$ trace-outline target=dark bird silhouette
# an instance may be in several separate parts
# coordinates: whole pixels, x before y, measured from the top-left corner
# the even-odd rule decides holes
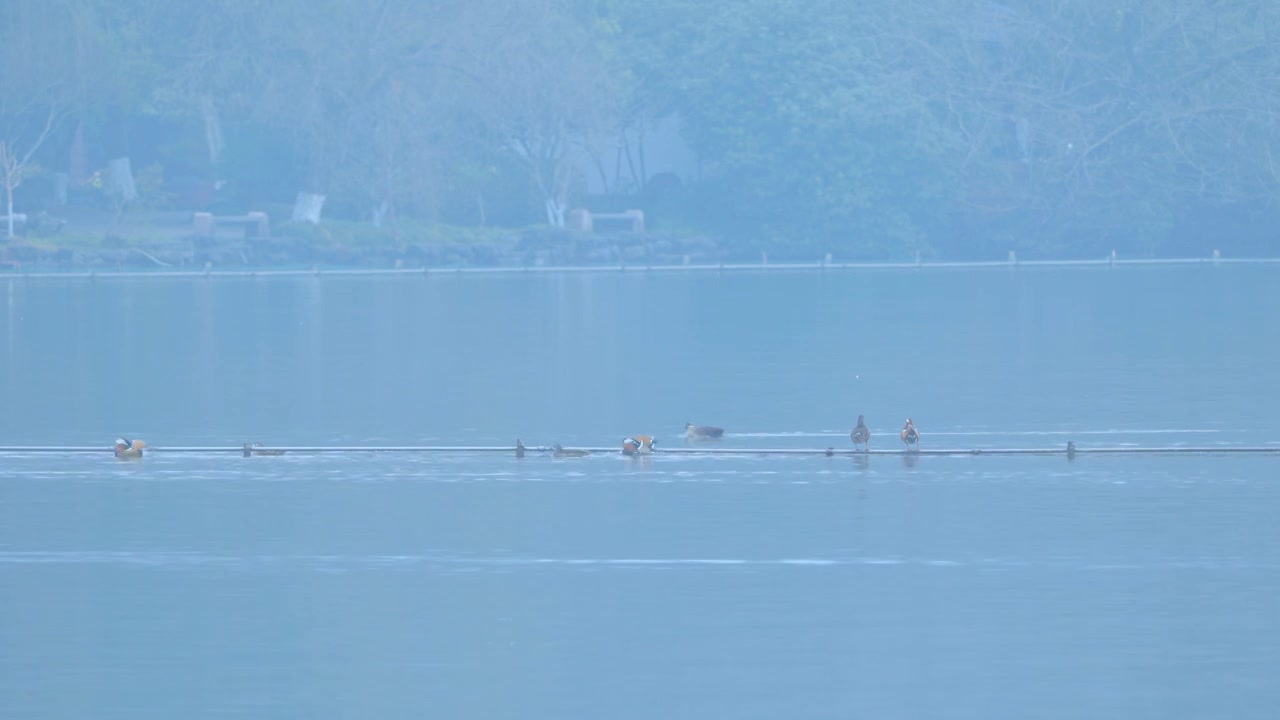
[[[553,456],[557,458],[566,457],[583,457],[589,455],[590,451],[578,449],[565,449],[558,442],[552,446]]]
[[[701,426],[690,423],[686,423],[685,430],[687,439],[714,439],[722,437],[724,433],[724,429],[719,427],[711,426]]]

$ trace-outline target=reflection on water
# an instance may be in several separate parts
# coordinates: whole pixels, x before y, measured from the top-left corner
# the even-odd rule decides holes
[[[14,359],[16,355],[15,338],[17,334],[18,314],[17,294],[14,280],[5,280],[6,292],[6,326],[5,330],[6,344],[5,361],[2,365],[6,368],[5,379],[5,387],[11,387],[15,384],[14,377]]]

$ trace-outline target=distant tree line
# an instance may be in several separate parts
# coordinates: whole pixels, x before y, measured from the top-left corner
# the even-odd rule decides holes
[[[857,3],[833,0],[208,0],[193,4],[140,0],[8,0],[0,5],[0,173],[6,191],[74,196],[92,186],[127,209],[132,204],[198,205],[216,194],[242,205],[315,199],[314,213],[391,224],[401,217],[458,225],[563,225],[567,209],[585,202],[582,172],[603,139],[641,154],[646,130],[674,114],[700,166],[696,177],[657,183],[640,169],[628,203],[649,210],[653,225],[712,233],[730,242],[857,258],[929,256],[967,257],[1099,255],[1114,248],[1128,254],[1272,252],[1280,191],[1280,5],[1262,0],[1062,0],[1028,3],[958,0]]]

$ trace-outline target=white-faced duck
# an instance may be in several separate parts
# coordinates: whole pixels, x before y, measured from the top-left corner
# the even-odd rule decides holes
[[[915,449],[919,450],[919,434],[911,418],[907,418],[906,422],[900,432],[900,437],[909,450],[915,444]]]
[[[114,454],[116,458],[125,460],[140,459],[143,457],[144,442],[140,440],[131,440],[121,437],[115,441],[114,448]]]
[[[631,436],[624,439],[621,452],[625,455],[630,456],[651,454],[656,443],[656,439],[646,435]]]

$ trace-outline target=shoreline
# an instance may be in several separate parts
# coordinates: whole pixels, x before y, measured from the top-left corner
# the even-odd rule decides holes
[[[491,229],[478,233],[460,228],[435,228],[436,234],[416,232],[400,240],[369,234],[368,226],[339,222],[315,226],[285,223],[276,234],[261,237],[229,232],[194,235],[180,212],[169,217],[155,214],[130,228],[78,222],[76,226],[93,228],[92,232],[0,238],[0,277],[173,277],[332,274],[548,273],[824,270],[865,270],[1021,267],[1105,267],[1137,265],[1280,263],[1280,257],[1222,257],[1218,250],[1202,249],[1203,255],[1192,257],[1125,257],[1114,250],[1100,257],[1054,257],[1031,253],[1021,259],[1013,249],[952,260],[927,251],[839,255],[838,250],[805,243],[728,242],[719,237],[679,231],[591,232],[549,228]]]
[[[32,269],[0,267],[0,279],[215,278],[296,277],[473,275],[705,273],[807,272],[922,270],[1053,268],[1104,268],[1183,265],[1206,266],[1235,265],[1280,265],[1280,258],[1141,258],[1137,259],[919,262],[811,262],[633,263],[578,265],[360,267],[334,265],[290,266],[247,266],[227,268],[157,267],[153,269],[85,267],[37,267]]]

